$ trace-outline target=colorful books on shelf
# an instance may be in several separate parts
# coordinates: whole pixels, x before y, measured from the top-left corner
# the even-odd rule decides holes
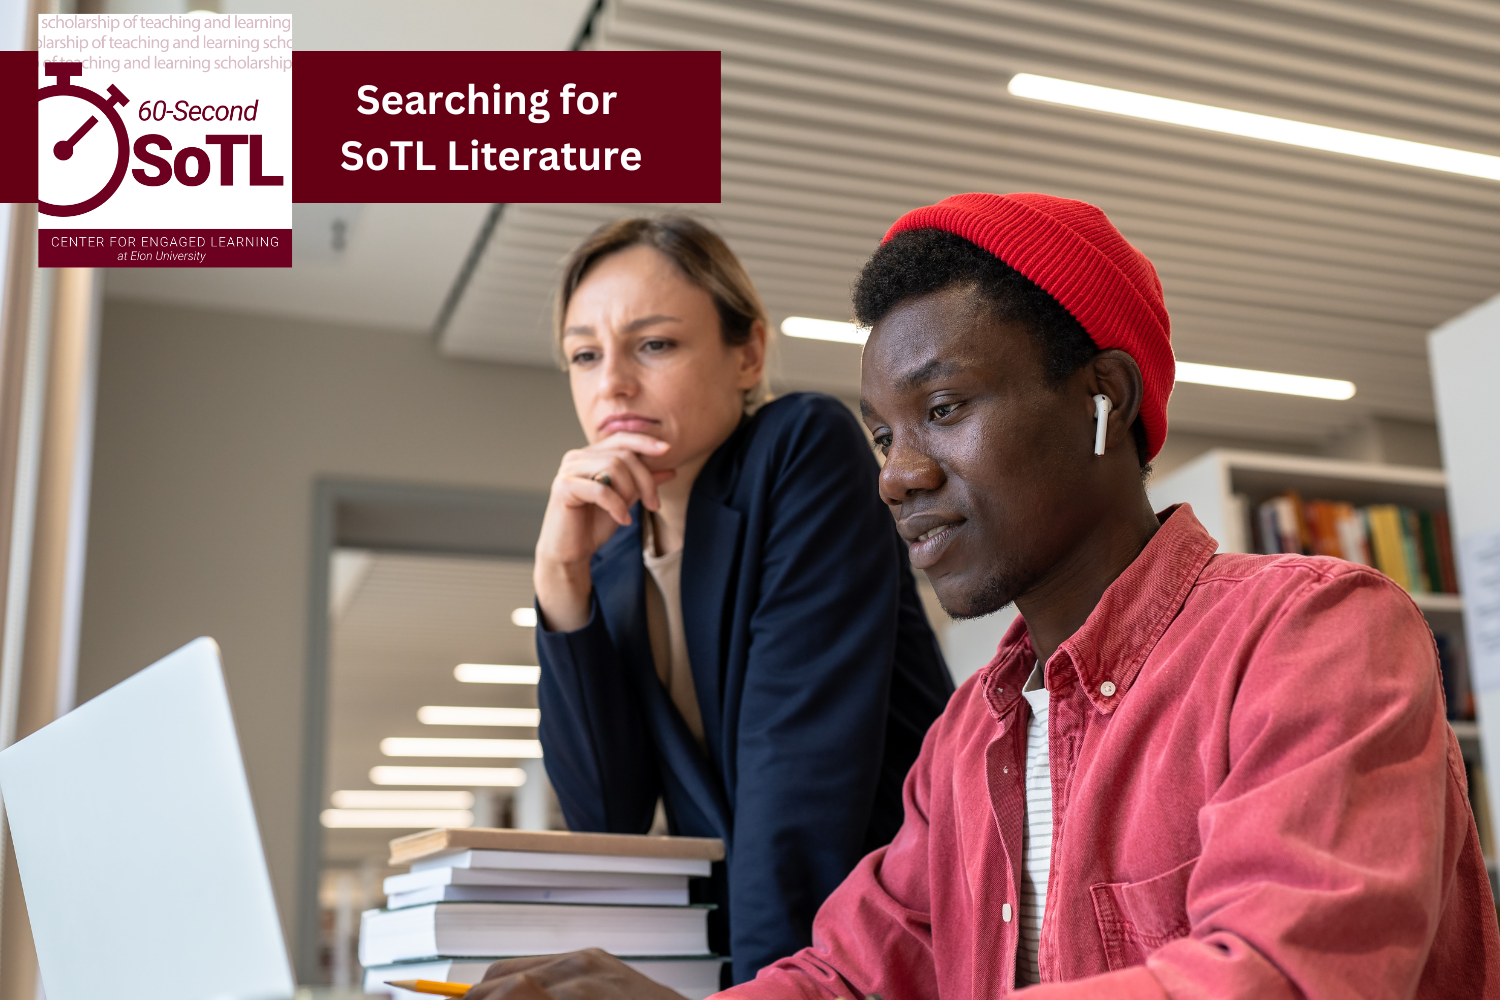
[[[556,953],[595,947],[614,953],[657,981],[697,1000],[718,990],[723,959],[710,953],[707,930],[708,906],[690,904],[689,879],[709,875],[712,863],[723,858],[723,843],[712,839],[480,829],[431,830],[391,841],[391,865],[410,865],[411,871],[386,879],[387,907],[362,914],[359,949],[360,962],[366,969],[365,992],[407,993],[385,984],[396,979],[429,979],[476,983],[490,963],[501,958]]]
[[[1253,525],[1257,551],[1267,554],[1289,553],[1335,556],[1377,568],[1411,593],[1459,593],[1447,511],[1424,511],[1386,503],[1359,507],[1341,501],[1303,500],[1293,491],[1268,499],[1259,505]]]

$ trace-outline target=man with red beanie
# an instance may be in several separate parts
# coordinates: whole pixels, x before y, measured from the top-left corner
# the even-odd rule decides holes
[[[1038,194],[965,194],[908,213],[893,226],[855,284],[855,317],[872,328],[863,358],[861,411],[884,459],[879,490],[947,611],[958,619],[989,614],[1014,601],[1021,612],[990,663],[960,688],[930,732],[905,785],[905,824],[892,843],[868,855],[818,912],[812,945],[721,996],[744,1000],[830,1000],[879,994],[887,1000],[986,1000],[1016,991],[1031,998],[1500,997],[1500,933],[1456,742],[1446,722],[1433,639],[1411,598],[1374,569],[1326,557],[1223,555],[1186,505],[1152,512],[1142,472],[1163,443],[1174,366],[1161,287],[1153,267],[1092,205]],[[471,998],[669,998],[670,993],[595,952],[497,963]]]

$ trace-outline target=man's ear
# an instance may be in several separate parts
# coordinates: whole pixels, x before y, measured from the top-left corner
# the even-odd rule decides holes
[[[1087,364],[1085,383],[1088,395],[1090,416],[1095,412],[1091,397],[1097,393],[1108,397],[1112,405],[1107,421],[1105,453],[1123,443],[1128,444],[1133,454],[1135,446],[1129,429],[1138,416],[1143,397],[1143,379],[1136,363],[1130,355],[1118,349],[1105,349],[1098,354]]]

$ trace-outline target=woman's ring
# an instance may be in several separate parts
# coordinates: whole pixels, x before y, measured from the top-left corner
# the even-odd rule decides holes
[[[591,477],[594,481],[605,487],[610,487],[612,484],[612,480],[609,474],[605,472],[600,472]]]

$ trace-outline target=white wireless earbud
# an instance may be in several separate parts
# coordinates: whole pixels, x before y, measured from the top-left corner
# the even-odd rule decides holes
[[[1105,394],[1095,394],[1093,398],[1096,410],[1096,430],[1094,452],[1096,456],[1102,456],[1105,452],[1105,445],[1107,426],[1107,419],[1112,408],[1112,401]]]

